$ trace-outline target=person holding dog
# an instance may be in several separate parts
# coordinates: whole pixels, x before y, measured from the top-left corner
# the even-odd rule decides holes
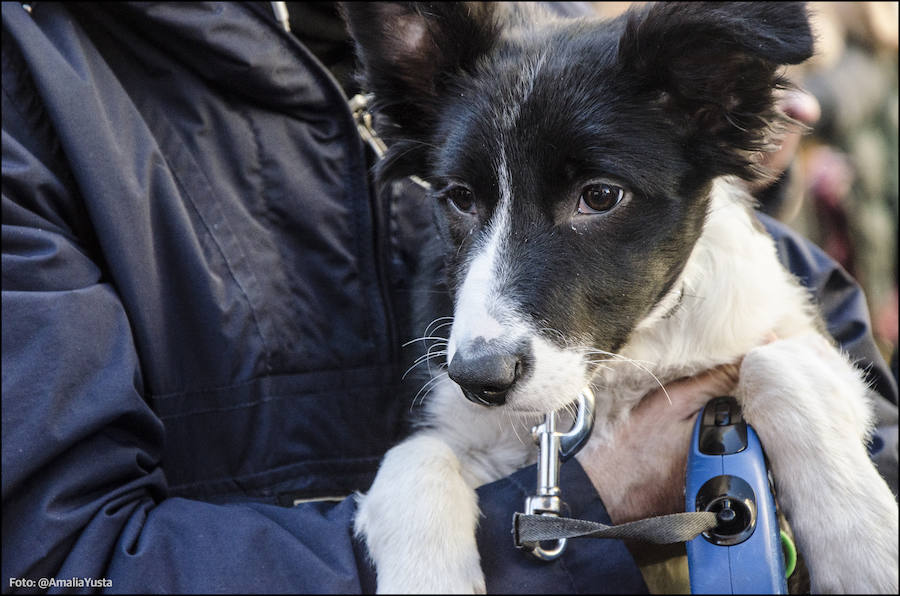
[[[281,29],[267,3],[66,5],[3,3],[3,590],[34,591],[42,580],[88,579],[83,588],[151,592],[372,591],[375,573],[352,534],[353,492],[368,488],[383,453],[407,433],[409,401],[400,400],[401,345],[408,338],[417,246],[431,224],[416,189],[404,181],[377,193],[366,175],[371,165],[346,105],[348,45],[332,6],[296,5],[289,17],[300,38]],[[478,491],[485,513],[478,537],[489,585],[524,591],[640,591],[647,588],[628,550],[619,541],[574,543],[562,566],[536,566],[511,547],[508,513],[520,509],[535,472],[527,468]],[[821,299],[832,331],[848,351],[870,364],[870,378],[896,425],[896,386],[871,344],[861,292],[839,268],[792,232],[767,219],[791,267]],[[639,512],[622,509],[611,495],[622,489],[604,481],[602,495],[593,486],[603,472],[570,462],[561,477],[574,516],[609,522],[671,506],[669,499]],[[671,388],[686,413],[728,388],[733,376],[723,370]],[[657,417],[650,401],[647,414],[635,416],[636,429],[652,429]],[[654,431],[661,445],[679,441],[681,428]]]

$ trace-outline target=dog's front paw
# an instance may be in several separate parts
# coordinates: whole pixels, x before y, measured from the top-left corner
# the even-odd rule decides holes
[[[745,416],[759,434],[768,456],[780,505],[795,532],[799,549],[809,568],[814,593],[897,593],[898,584],[898,512],[896,499],[868,457],[865,442],[870,427],[871,413],[860,372],[823,338],[812,334],[779,340],[750,351],[742,362],[737,392]]]
[[[389,451],[368,494],[358,498],[358,510],[355,522],[355,533],[364,539],[377,573],[377,592],[384,593],[485,593],[485,583],[475,537],[475,528],[478,516],[477,497],[461,476],[457,458],[448,446],[436,438],[420,435],[405,442]]]
[[[897,525],[887,521],[882,528],[869,526],[873,533],[863,538],[849,537],[841,545],[820,543],[810,549],[810,553],[804,553],[807,559],[814,558],[817,562],[816,568],[810,567],[812,593],[851,594],[898,594]],[[835,522],[822,519],[823,524]],[[847,516],[854,516],[851,511]]]
[[[390,515],[381,515],[382,505],[378,503],[379,496],[371,492],[367,495],[358,497],[359,509],[355,522],[355,533],[364,540],[377,572],[377,594],[482,594],[486,592],[485,582],[474,537],[468,540],[452,527],[447,527],[437,532],[433,526],[420,532],[413,531],[411,520],[405,516],[404,506],[393,500],[394,513]]]
[[[382,594],[485,594],[486,590],[484,577],[477,552],[468,550],[439,559],[434,559],[418,556],[410,558],[399,552],[390,554],[382,553],[377,564],[377,593]],[[430,540],[442,541],[440,536],[432,536]]]

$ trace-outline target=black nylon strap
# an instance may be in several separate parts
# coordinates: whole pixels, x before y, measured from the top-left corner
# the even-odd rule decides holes
[[[687,512],[643,519],[614,526],[583,520],[542,515],[515,513],[513,520],[513,532],[516,546],[520,548],[525,543],[532,543],[569,538],[585,537],[615,539],[632,539],[659,544],[685,542],[716,526],[716,514],[711,512]]]

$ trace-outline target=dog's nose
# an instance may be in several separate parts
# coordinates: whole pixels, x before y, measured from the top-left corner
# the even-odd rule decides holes
[[[524,354],[519,350],[480,342],[476,345],[460,346],[456,351],[448,367],[449,377],[459,385],[467,399],[477,404],[492,407],[504,404],[509,391],[524,372]]]

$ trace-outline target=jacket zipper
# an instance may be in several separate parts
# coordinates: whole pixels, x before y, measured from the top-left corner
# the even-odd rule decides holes
[[[348,157],[351,161],[349,168],[357,183],[349,190],[367,193],[371,216],[370,220],[372,247],[374,251],[373,261],[378,295],[382,304],[382,313],[388,344],[388,351],[391,367],[398,372],[400,348],[397,344],[398,332],[391,299],[388,258],[390,233],[389,198],[385,209],[371,180],[365,144],[358,143],[359,151],[349,150]],[[279,13],[283,3],[270,3],[275,12],[275,19],[271,15],[266,19],[280,35],[285,36],[303,57],[319,70],[319,73],[331,88],[332,94],[341,100],[343,105],[340,109],[344,124],[349,133],[355,136],[361,135],[346,95],[340,85],[328,69],[289,32],[289,28],[284,25],[289,15]],[[377,329],[372,329],[373,348],[377,351]],[[249,4],[256,13],[260,15],[260,7],[255,4]],[[365,259],[363,253],[360,258]]]

